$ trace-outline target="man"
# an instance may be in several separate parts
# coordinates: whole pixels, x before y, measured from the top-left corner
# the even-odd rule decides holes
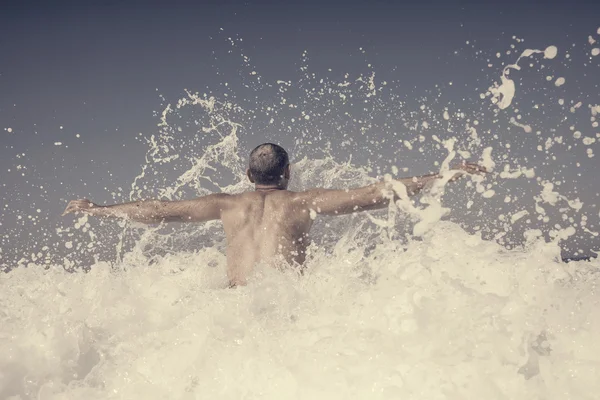
[[[276,262],[282,258],[289,264],[302,265],[305,260],[306,250],[310,242],[308,234],[317,214],[338,215],[383,208],[389,204],[390,198],[385,194],[387,183],[383,182],[350,190],[313,189],[301,192],[287,191],[290,174],[290,166],[287,152],[277,144],[266,143],[257,147],[251,152],[247,175],[250,181],[255,184],[255,191],[232,195],[223,193],[213,194],[191,200],[175,201],[152,200],[105,206],[99,206],[87,200],[71,201],[63,214],[83,212],[90,215],[104,217],[121,217],[144,223],[179,222],[201,222],[218,219],[222,220],[227,240],[227,274],[232,286],[244,285],[254,265],[259,262]],[[417,194],[429,183],[441,177],[437,174],[398,180],[406,187],[408,197]],[[455,168],[461,170],[450,179],[455,180],[463,174],[485,172],[485,169],[476,165],[463,163]]]

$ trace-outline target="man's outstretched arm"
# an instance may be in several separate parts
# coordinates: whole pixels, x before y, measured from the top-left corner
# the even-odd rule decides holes
[[[345,190],[317,189],[310,190],[301,194],[300,198],[303,204],[321,214],[330,215],[338,215],[384,208],[389,204],[389,197],[384,194],[388,186],[388,182],[380,182],[375,184],[360,188]],[[439,174],[432,174],[423,176],[397,179],[396,181],[400,182],[406,187],[408,196],[412,196],[418,194],[424,188],[433,181],[443,177]],[[462,164],[453,168],[462,170],[453,176],[450,180],[453,181],[468,173],[480,173],[485,172],[485,168],[472,164]],[[393,198],[398,199],[397,193]]]
[[[174,201],[165,201],[155,200],[141,201],[105,206],[96,205],[88,200],[74,200],[69,203],[63,215],[70,213],[77,213],[81,212],[90,215],[104,217],[126,218],[138,222],[150,224],[164,222],[201,222],[212,220],[219,219],[228,199],[229,195],[225,194],[213,194],[192,200]]]

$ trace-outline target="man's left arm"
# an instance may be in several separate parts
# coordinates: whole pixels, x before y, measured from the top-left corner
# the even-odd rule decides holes
[[[191,200],[171,201],[150,200],[125,203],[105,206],[97,205],[88,200],[74,200],[69,203],[63,215],[70,213],[83,213],[94,216],[130,219],[134,221],[148,224],[166,222],[202,222],[211,220],[220,219],[222,210],[226,207],[230,195],[224,194],[212,194]]]

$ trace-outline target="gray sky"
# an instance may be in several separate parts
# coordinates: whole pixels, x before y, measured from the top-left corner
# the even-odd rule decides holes
[[[562,97],[568,103],[600,104],[598,85],[599,57],[589,58],[588,35],[598,39],[600,4],[586,1],[538,5],[531,2],[462,2],[310,1],[299,2],[255,1],[164,2],[108,1],[3,2],[0,10],[0,189],[2,193],[0,241],[4,254],[27,252],[62,224],[72,224],[59,218],[68,198],[87,197],[100,203],[109,202],[116,187],[128,188],[141,169],[148,146],[139,139],[158,133],[156,112],[185,95],[184,89],[215,94],[219,98],[236,88],[236,100],[249,108],[253,102],[269,104],[269,90],[244,91],[239,52],[249,56],[254,68],[272,85],[278,80],[298,81],[303,51],[308,51],[310,70],[333,79],[375,71],[378,82],[388,81],[390,89],[381,98],[390,100],[364,115],[374,120],[370,138],[378,143],[400,128],[423,103],[440,115],[446,107],[482,119],[481,130],[492,129],[498,138],[483,139],[496,148],[510,144],[509,157],[544,169],[544,179],[559,179],[565,183],[559,191],[571,198],[579,196],[586,205],[589,229],[597,229],[598,158],[587,159],[583,145],[571,149],[557,145],[551,150],[557,161],[534,152],[540,138],[523,136],[523,131],[508,122],[515,108],[527,109],[524,121],[550,137],[560,133],[572,140],[571,125],[588,137],[600,131],[591,127],[589,108],[572,113],[555,102]],[[491,103],[477,96],[499,79],[503,64],[514,62],[524,48],[543,49],[552,44],[560,49],[556,63],[541,63],[510,75],[520,85],[513,111],[495,115]],[[409,168],[408,174],[428,173],[443,152],[422,157],[401,147],[357,141],[348,149],[335,148],[333,153],[343,161],[353,151],[356,164],[371,162],[382,168],[397,162]],[[265,140],[274,138],[291,147],[295,134],[280,127],[267,128],[258,122],[240,134],[244,151]],[[588,256],[590,248],[598,248],[598,240],[585,235],[571,242],[567,255],[581,247]],[[319,128],[331,135],[326,139],[336,144],[336,135],[324,128],[334,123],[349,131],[358,127],[334,115]],[[562,88],[542,84],[547,75],[566,77],[566,84]],[[393,101],[404,103],[405,109],[394,109],[402,118],[389,117]],[[515,42],[513,36],[526,40],[509,55],[505,54]],[[228,38],[243,38],[232,55]],[[313,155],[311,148],[301,146],[296,156]],[[371,146],[373,152],[356,151]],[[495,65],[488,69],[488,58]]]

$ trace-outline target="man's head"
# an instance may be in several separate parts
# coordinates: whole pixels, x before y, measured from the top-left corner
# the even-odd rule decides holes
[[[290,177],[289,158],[287,153],[281,146],[271,143],[265,143],[256,147],[250,154],[249,167],[247,171],[247,175],[251,182],[257,185],[276,186],[286,188]]]

